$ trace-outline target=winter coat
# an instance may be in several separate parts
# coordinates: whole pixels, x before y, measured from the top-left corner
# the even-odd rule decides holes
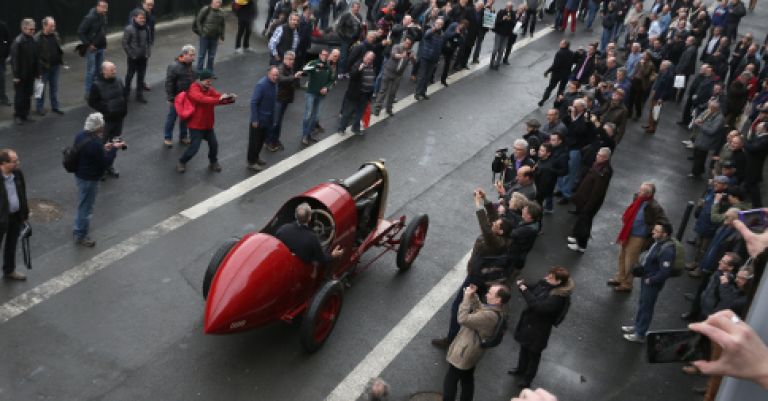
[[[257,122],[260,127],[271,128],[273,124],[273,118],[276,101],[277,88],[277,84],[270,80],[265,76],[258,81],[254,88],[250,102],[250,123]]]
[[[603,123],[611,122],[616,125],[616,135],[621,138],[625,132],[629,114],[629,112],[624,102],[620,102],[618,105],[614,105],[610,100],[604,104],[600,111],[601,121]]]
[[[105,49],[107,46],[106,34],[107,18],[106,14],[104,15],[98,14],[94,6],[84,18],[78,28],[78,35],[81,43],[87,46],[93,46],[99,49]]]
[[[50,71],[51,68],[63,64],[63,52],[60,45],[60,39],[55,32],[49,35],[45,35],[40,31],[34,35],[34,39],[37,45],[38,59],[41,72],[45,72]]]
[[[724,140],[725,138],[725,132],[724,117],[719,111],[712,113],[705,111],[706,115],[702,116],[703,121],[700,130],[699,135],[696,136],[694,143],[694,148],[705,151],[716,151]]]
[[[19,34],[14,40],[11,46],[10,56],[11,67],[13,77],[24,81],[28,81],[40,76],[40,68],[38,50],[37,46],[32,36],[28,36],[24,34]]]
[[[746,9],[743,2],[740,1],[734,5],[733,3],[729,2],[727,7],[728,11],[725,17],[726,23],[729,26],[738,26],[739,23],[742,17],[746,16]]]
[[[728,88],[727,93],[727,104],[725,108],[725,114],[733,114],[737,115],[742,113],[747,102],[748,88],[740,79],[735,79]]]
[[[497,13],[493,31],[497,34],[505,36],[511,36],[513,32],[517,19],[516,14],[513,10],[511,12],[506,9],[502,9]],[[505,17],[510,17],[506,20]]]
[[[435,63],[437,62],[442,52],[443,40],[443,31],[436,31],[433,29],[429,29],[424,34],[419,49],[419,59]]]
[[[238,20],[244,22],[249,22],[253,21],[256,16],[256,0],[252,0],[244,5],[236,5],[235,1],[232,8]]]
[[[321,96],[320,92],[322,88],[326,88],[328,91],[332,87],[336,79],[336,73],[334,68],[331,68],[327,62],[323,63],[320,59],[316,59],[308,63],[304,68],[303,72],[308,75],[308,85],[306,93],[317,96]]]
[[[570,49],[564,48],[560,48],[556,53],[552,65],[544,73],[551,73],[554,80],[565,78],[570,74],[574,61],[574,53]]]
[[[165,88],[168,101],[173,101],[178,93],[188,90],[190,86],[197,78],[197,73],[194,66],[194,63],[185,64],[177,60],[175,63],[168,65],[165,82]]]
[[[149,58],[151,54],[150,32],[146,25],[140,26],[134,23],[131,23],[125,27],[122,39],[122,47],[129,59]]]
[[[195,106],[195,111],[187,122],[188,128],[198,130],[212,130],[215,122],[214,109],[215,106],[225,104],[227,104],[220,99],[222,95],[210,86],[206,91],[197,80],[190,85],[187,96]]]
[[[746,151],[747,163],[745,181],[748,184],[752,184],[756,185],[763,181],[763,167],[765,163],[765,160],[768,155],[768,134],[764,134],[760,136],[755,135],[746,141],[744,149]]]
[[[396,58],[395,55],[401,54],[406,51],[404,44],[397,44],[392,47],[391,54],[383,68],[383,77],[389,79],[402,76],[406,68],[411,61],[410,57]],[[407,51],[412,52],[412,49]]]
[[[686,47],[681,56],[675,68],[675,72],[676,74],[689,76],[695,74],[696,62],[696,56],[698,51],[698,47],[694,45]]]
[[[642,281],[649,280],[652,286],[662,287],[667,279],[670,277],[672,264],[674,263],[676,249],[671,239],[665,239],[667,240],[654,242],[649,249],[647,256],[643,265],[643,270]]]
[[[363,28],[362,25],[362,18],[353,14],[351,10],[344,13],[339,19],[335,27],[335,31],[339,37],[339,38],[348,42],[353,42],[359,39],[362,35]]]
[[[349,84],[345,96],[349,100],[354,101],[367,100],[369,96],[373,93],[373,83],[375,79],[375,70],[373,65],[363,67],[362,71],[360,68],[363,64],[362,60],[352,66],[350,74]],[[372,84],[370,88],[366,88],[364,84],[367,77]]]
[[[653,89],[654,93],[653,100],[657,101],[660,100],[669,100],[676,91],[673,86],[674,82],[674,76],[672,67],[671,66],[665,71],[659,73],[657,78],[653,85]]]
[[[14,176],[14,181],[19,203],[19,211],[22,222],[29,218],[29,212],[24,175],[21,170],[16,169],[12,173]],[[0,232],[6,233],[9,217],[9,207],[8,196],[6,190],[5,185],[0,185]],[[2,178],[1,173],[0,178]]]
[[[598,212],[605,198],[609,186],[613,171],[609,161],[605,165],[599,168],[590,168],[581,181],[576,192],[571,199],[579,212],[588,213],[594,215]]]
[[[289,68],[284,64],[279,65],[279,72],[277,84],[277,88],[276,101],[282,103],[288,104],[294,102],[296,84],[298,83],[299,79],[295,77],[295,72],[293,68]]]
[[[534,352],[541,352],[547,347],[552,328],[565,312],[570,302],[570,297],[575,285],[571,278],[566,283],[557,287],[553,286],[543,279],[521,292],[526,304],[526,308],[521,314],[515,330],[514,338],[521,346]]]
[[[131,11],[127,24],[133,23],[133,19],[136,14],[143,11],[145,15],[145,25],[147,28],[149,36],[149,45],[151,46],[154,44],[155,34],[156,19],[153,13],[148,12],[141,7],[138,7]]]
[[[547,197],[552,195],[554,191],[558,177],[566,175],[568,171],[567,160],[560,157],[556,158],[551,155],[546,159],[540,159],[537,163],[535,171],[535,180],[538,194],[537,198],[542,200]]]
[[[495,234],[491,229],[491,222],[498,219],[498,215],[492,203],[487,200],[483,206],[476,211],[476,215],[481,233],[476,239],[468,262],[468,273],[470,276],[478,274],[483,264],[485,258],[506,255],[511,241],[508,236],[500,236]]]
[[[102,139],[89,132],[82,131],[76,135],[74,142],[75,146],[81,146],[78,155],[77,169],[75,173],[76,177],[84,180],[93,181],[98,181],[103,177],[105,170],[113,163],[117,149],[114,148],[109,151],[104,150]]]
[[[480,346],[480,338],[490,338],[493,334],[497,323],[503,311],[501,306],[482,305],[477,295],[473,294],[469,296],[465,296],[458,309],[457,320],[461,327],[457,335],[449,347],[446,358],[449,363],[458,369],[467,370],[473,368],[480,360],[484,354],[485,349]]]
[[[713,189],[709,189],[704,195],[700,213],[694,225],[694,230],[698,236],[705,238],[712,238],[719,226],[718,224],[712,222],[711,217],[711,210],[714,204],[715,193]]]
[[[124,91],[124,86],[122,80],[117,77],[106,79],[100,74],[93,84],[88,99],[88,106],[103,114],[105,120],[114,119],[123,119],[127,114],[127,103]]]
[[[197,23],[200,28],[200,36],[207,38],[218,38],[223,41],[225,38],[225,22],[226,18],[223,11],[220,9],[213,9],[208,6],[204,6],[197,15]]]
[[[717,311],[716,307],[721,302],[721,294],[728,294],[729,291],[733,293],[728,287],[737,288],[735,284],[733,272],[725,272],[718,269],[710,276],[706,286],[702,292],[700,298],[700,311],[702,317],[706,317]],[[728,283],[722,284],[720,280],[723,275],[727,275],[729,279]]]

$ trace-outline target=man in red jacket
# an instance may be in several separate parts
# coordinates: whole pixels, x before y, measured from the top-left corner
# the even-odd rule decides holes
[[[186,164],[199,150],[202,140],[207,140],[209,148],[208,157],[210,163],[208,169],[218,173],[222,169],[217,159],[218,145],[214,130],[214,106],[234,103],[236,95],[226,93],[222,94],[215,90],[211,85],[213,74],[210,70],[204,69],[198,75],[198,80],[191,84],[187,96],[195,106],[195,110],[187,122],[191,141],[190,145],[177,164],[177,172],[182,173],[186,172]]]

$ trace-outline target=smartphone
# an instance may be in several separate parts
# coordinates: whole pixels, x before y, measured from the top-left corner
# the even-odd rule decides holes
[[[761,229],[765,228],[766,224],[766,215],[763,209],[751,209],[753,210],[741,211],[738,214],[739,220],[743,222],[748,228],[753,229]]]
[[[679,330],[669,330],[649,331],[646,336],[647,346],[647,358],[650,363],[663,363],[690,362],[698,360],[709,360],[711,349],[711,344],[709,338],[699,333],[686,329]]]

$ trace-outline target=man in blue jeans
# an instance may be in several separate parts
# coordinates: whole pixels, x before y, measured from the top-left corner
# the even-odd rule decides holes
[[[653,243],[642,266],[641,291],[638,308],[633,326],[621,326],[626,341],[644,343],[647,331],[652,320],[655,304],[659,294],[670,275],[671,269],[675,259],[675,245],[671,239],[672,227],[669,223],[655,225],[652,233]]]
[[[169,104],[169,109],[164,128],[164,145],[169,148],[173,146],[173,131],[174,125],[178,116],[175,107],[174,100],[179,93],[187,91],[192,82],[196,81],[197,72],[193,66],[196,54],[195,47],[189,44],[182,47],[181,52],[175,63],[168,66],[165,84],[166,93]],[[186,121],[179,119],[179,140],[181,144],[187,145],[190,143]]]
[[[586,102],[582,99],[576,99],[568,109],[571,114],[562,120],[568,130],[564,138],[565,144],[568,148],[569,159],[568,164],[568,175],[557,182],[563,197],[558,203],[563,205],[568,203],[577,187],[580,178],[581,170],[581,149],[590,143],[594,134],[588,125],[586,117]]]
[[[317,126],[319,113],[321,104],[331,87],[335,84],[338,71],[336,62],[338,61],[340,53],[338,49],[334,49],[330,54],[327,49],[322,49],[319,55],[319,58],[308,63],[303,69],[303,73],[308,76],[308,85],[305,96],[305,109],[303,117],[302,144],[307,146],[317,141],[312,135]]]
[[[50,97],[51,111],[60,115],[65,114],[59,109],[58,94],[58,84],[60,69],[63,62],[63,52],[60,46],[60,41],[57,33],[55,20],[51,17],[45,17],[42,21],[42,30],[37,33],[34,38],[38,48],[39,62],[41,73],[41,77],[43,81],[50,93]],[[39,115],[44,115],[45,89],[42,96],[36,99],[36,110]]]
[[[104,51],[107,46],[106,34],[108,3],[106,0],[100,0],[94,8],[92,8],[82,21],[78,29],[78,35],[82,45],[86,48],[85,56],[86,60],[85,83],[85,98],[87,99],[93,82],[99,71],[104,60]]]
[[[225,36],[225,16],[221,8],[222,0],[212,0],[209,6],[204,6],[198,13],[196,17],[194,26],[199,36],[198,58],[197,67],[198,71],[205,69],[214,72],[214,61],[219,42],[223,43]]]
[[[78,206],[73,229],[75,244],[86,247],[94,247],[96,242],[89,237],[89,225],[98,189],[99,182],[106,170],[112,163],[115,157],[117,148],[125,145],[111,142],[102,143],[102,138],[104,131],[104,120],[101,113],[96,112],[89,115],[85,122],[83,131],[77,134],[74,144],[77,154],[78,162],[75,174],[78,190]]]

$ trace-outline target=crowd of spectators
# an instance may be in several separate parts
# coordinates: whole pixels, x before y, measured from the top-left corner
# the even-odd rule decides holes
[[[259,156],[263,146],[272,153],[286,149],[280,141],[283,116],[304,81],[305,105],[301,136],[303,145],[311,146],[324,131],[318,122],[322,101],[340,80],[349,80],[336,132],[363,135],[365,112],[392,114],[402,76],[416,82],[415,100],[424,101],[442,59],[441,83],[447,87],[449,74],[479,63],[480,49],[489,30],[495,33],[489,69],[497,70],[508,63],[511,50],[518,37],[533,36],[538,22],[549,12],[555,30],[574,33],[579,20],[589,32],[600,14],[601,40],[573,51],[569,39],[563,39],[545,76],[550,80],[538,105],[543,108],[555,90],[554,101],[546,111],[546,122],[531,119],[510,153],[497,151],[491,167],[499,176],[494,188],[498,198],[477,188],[474,200],[480,231],[467,266],[467,276],[453,303],[447,336],[433,340],[434,346],[448,350],[444,399],[453,400],[461,382],[461,400],[472,399],[474,369],[484,353],[483,339],[493,336],[515,287],[527,304],[513,333],[521,348],[517,366],[509,371],[522,389],[530,388],[552,329],[565,318],[576,286],[567,268],[554,266],[541,281],[530,283],[517,279],[556,205],[573,205],[574,225],[564,236],[567,248],[580,254],[586,252],[592,228],[615,174],[611,165],[629,125],[646,115],[645,134],[655,134],[666,102],[684,102],[679,127],[691,134],[682,144],[691,151],[690,183],[703,191],[696,208],[687,275],[701,282],[695,294],[685,294],[692,304],[682,318],[707,335],[721,345],[727,342],[715,328],[726,309],[744,318],[765,265],[761,236],[752,232],[764,229],[766,211],[760,193],[768,148],[768,38],[760,45],[749,32],[739,36],[739,25],[748,8],[738,0],[656,0],[647,8],[643,1],[613,0],[508,1],[497,9],[492,1],[389,0],[367,1],[365,17],[359,1],[272,0],[264,30],[271,68],[256,84],[251,95],[247,168],[261,172],[267,165]],[[114,62],[104,61],[108,1],[98,0],[79,27],[80,51],[86,62],[85,99],[94,111],[75,141],[81,160],[76,173],[80,199],[74,234],[77,245],[95,246],[87,231],[99,180],[120,175],[113,166],[118,149],[127,147],[121,137],[134,75],[136,101],[145,103],[145,76],[156,34],[152,0],[143,0],[128,17],[121,41],[128,67],[124,80],[119,77]],[[180,145],[189,147],[175,167],[182,174],[204,139],[209,144],[209,170],[219,172],[213,107],[234,103],[236,95],[216,91],[212,86],[217,48],[224,40],[226,17],[220,0],[212,0],[193,17],[199,46],[185,45],[168,69],[165,85],[169,107],[162,145],[172,148],[174,126],[178,120]],[[657,297],[683,257],[683,246],[673,238],[675,231],[662,205],[655,199],[656,188],[652,181],[642,183],[623,214],[618,234],[617,272],[607,283],[617,293],[631,293],[636,276],[640,281],[640,299],[634,323],[621,328],[627,341],[645,343]],[[37,81],[47,86],[52,112],[62,114],[57,99],[58,73],[64,61],[53,17],[44,18],[40,32],[32,19],[24,19],[14,40],[0,24],[0,58],[10,57],[14,88],[15,123],[27,125]],[[6,149],[0,155],[5,184],[3,227],[7,238],[17,235],[25,194],[14,171],[18,156]],[[237,18],[236,54],[251,51],[250,38],[255,12],[254,1],[238,0],[231,6]],[[337,34],[340,48],[320,50],[317,60],[309,57],[313,35]],[[687,374],[734,374],[733,370],[714,368],[718,362],[696,363],[682,369]],[[5,279],[25,280],[8,254],[3,265]],[[706,400],[714,399],[720,380],[712,375],[704,392]],[[519,399],[551,399],[549,394],[524,390]],[[370,390],[386,398],[386,382],[371,381]],[[725,365],[729,349],[715,346],[713,352]],[[43,95],[36,97],[37,114],[45,114]],[[10,104],[0,78],[0,103]],[[183,114],[185,103],[194,109]]]

